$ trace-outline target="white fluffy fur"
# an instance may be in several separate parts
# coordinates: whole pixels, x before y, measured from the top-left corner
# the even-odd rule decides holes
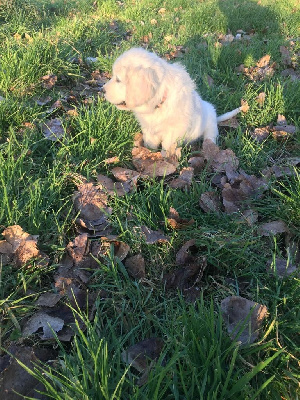
[[[141,126],[145,146],[156,150],[161,143],[163,151],[172,152],[178,143],[195,141],[201,137],[216,142],[218,134],[217,121],[226,120],[237,114],[239,109],[232,111],[217,118],[216,112],[213,105],[203,100],[196,91],[195,84],[182,65],[177,63],[171,64],[156,55],[141,48],[132,48],[121,55],[114,63],[112,79],[104,86],[105,98],[120,109],[133,111]]]

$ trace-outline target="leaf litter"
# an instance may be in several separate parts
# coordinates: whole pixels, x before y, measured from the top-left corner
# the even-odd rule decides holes
[[[77,190],[73,196],[74,208],[77,213],[76,226],[79,234],[66,247],[66,252],[54,276],[55,286],[55,293],[45,293],[39,297],[35,304],[40,309],[29,318],[23,327],[23,336],[38,335],[41,340],[52,340],[54,331],[61,340],[69,341],[74,335],[75,318],[71,308],[62,301],[68,301],[70,306],[84,310],[88,306],[90,320],[95,312],[93,305],[96,297],[107,298],[107,293],[102,290],[96,293],[90,293],[87,288],[93,273],[111,252],[123,262],[129,274],[133,279],[142,280],[146,277],[144,256],[140,253],[129,257],[130,247],[113,235],[110,217],[113,212],[110,203],[110,196],[123,196],[136,188],[138,179],[159,178],[175,174],[179,164],[176,155],[180,155],[180,149],[174,149],[175,156],[168,157],[160,152],[153,152],[143,146],[141,133],[135,137],[134,147],[132,151],[132,163],[137,170],[119,167],[112,168],[111,173],[115,180],[105,175],[98,175],[97,182],[88,182],[85,178],[77,183]],[[172,176],[168,183],[174,189],[188,189],[195,175],[205,168],[213,174],[212,182],[222,191],[209,191],[202,193],[198,203],[204,212],[239,212],[243,220],[252,225],[257,222],[257,213],[249,207],[249,201],[253,198],[259,198],[268,187],[266,179],[246,174],[239,166],[239,160],[231,149],[222,150],[212,142],[204,141],[202,151],[188,160],[190,166],[182,169],[177,178]],[[195,301],[201,293],[200,286],[207,262],[192,239],[185,243],[176,254],[177,269],[164,274],[163,281],[167,290],[181,289],[187,301]],[[33,258],[47,263],[49,258],[37,249],[37,239],[23,231],[21,227],[9,227],[3,233],[5,240],[0,241],[0,252],[1,262],[22,266]],[[228,330],[231,335],[238,323],[244,320],[252,307],[255,311],[251,316],[251,325],[250,334],[242,333],[239,338],[243,343],[256,341],[261,324],[267,313],[266,307],[237,297],[224,299],[221,306],[223,310],[224,319],[228,321]],[[154,338],[143,341],[125,351],[122,356],[124,362],[131,362],[143,375],[138,383],[145,384],[149,372],[164,346],[162,339]],[[270,64],[270,56],[260,59],[255,68],[242,70],[251,80],[262,80],[274,73],[275,64]],[[53,141],[63,139],[65,132],[60,119],[55,118],[45,122],[43,129],[44,136]],[[141,230],[147,244],[169,243],[169,239],[161,230],[154,231],[143,225]],[[294,126],[288,125],[284,117],[280,116],[275,126],[266,127],[267,135],[280,136],[284,131],[289,135],[297,131]],[[184,229],[193,224],[193,220],[182,219],[176,210],[171,208],[167,226],[175,230]],[[96,72],[91,81],[86,82],[86,93],[99,90],[109,77]],[[286,260],[276,259],[277,273],[283,275],[295,272],[295,265],[287,265]],[[283,227],[260,225],[259,233],[265,235],[286,232]],[[70,94],[63,99],[68,103],[80,101],[75,88],[74,95]],[[70,111],[59,101],[52,105],[50,112],[57,110]],[[121,161],[115,156],[102,161],[107,165]],[[56,79],[43,80],[50,90],[56,83]],[[271,174],[279,175],[274,165],[266,174],[265,178]],[[238,127],[237,120],[225,122],[225,126]],[[257,100],[262,107],[265,96],[262,92]],[[52,99],[40,100],[40,105],[46,105]],[[244,103],[244,113],[249,107]],[[273,270],[271,262],[267,270]]]

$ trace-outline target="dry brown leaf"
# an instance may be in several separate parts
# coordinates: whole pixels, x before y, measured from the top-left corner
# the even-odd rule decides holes
[[[133,256],[129,257],[125,260],[125,266],[130,276],[134,279],[141,279],[145,278],[146,275],[145,270],[145,262],[144,258],[141,253]]]
[[[54,332],[59,332],[63,328],[64,324],[64,320],[56,317],[52,317],[47,314],[43,312],[38,312],[31,317],[27,322],[24,327],[22,333],[22,337],[26,337],[31,335],[42,329],[43,333],[40,337],[45,340],[49,339],[53,339],[55,336]]]
[[[161,230],[154,231],[149,228],[145,226],[141,226],[141,230],[145,237],[146,241],[147,244],[164,243],[169,242],[169,238],[166,236],[164,234]]]
[[[45,392],[45,388],[32,374],[28,373],[24,367],[20,363],[32,370],[34,369],[36,364],[40,361],[46,363],[51,360],[55,360],[57,356],[57,351],[47,348],[27,347],[29,346],[11,344],[8,349],[8,352],[13,356],[5,355],[0,358],[0,365],[2,360],[5,361],[4,367],[0,374],[0,393],[2,393],[1,399],[6,400],[17,400],[25,396],[29,398],[44,399],[44,397],[41,397],[41,392]]]
[[[149,372],[160,356],[164,346],[164,342],[162,338],[154,337],[142,341],[131,346],[121,354],[122,361],[127,364],[132,365],[135,369],[144,374],[138,384],[140,386],[146,382],[148,377]]]
[[[270,62],[271,57],[270,55],[266,55],[264,56],[258,61],[256,65],[258,66],[256,67],[262,68],[268,66]]]
[[[186,167],[181,170],[180,173],[179,177],[174,179],[171,182],[170,180],[169,186],[174,189],[188,189],[190,186],[191,185],[194,174],[194,169],[191,167]]]
[[[48,89],[52,89],[56,83],[57,81],[57,76],[52,74],[48,74],[40,78],[40,79],[42,82],[42,84],[43,88]]]
[[[193,239],[185,243],[176,254],[176,264],[181,267],[164,275],[163,279],[165,283],[166,289],[179,289],[183,291],[183,293],[188,301],[195,301],[201,293],[197,285],[201,280],[205,269],[207,265],[206,258],[197,254],[198,249],[195,244],[195,240]]]
[[[112,211],[107,205],[108,200],[106,194],[98,187],[93,185],[93,183],[86,183],[78,186],[78,192],[74,192],[73,198],[74,204],[76,211],[80,212],[80,217],[87,221],[95,221],[100,220],[104,218],[108,215],[112,213]]]
[[[129,169],[120,167],[116,167],[111,170],[111,171],[114,176],[118,181],[122,182],[126,182],[131,181],[136,182],[137,178],[141,176],[141,174],[134,170]]]
[[[284,221],[280,220],[276,220],[276,221],[269,222],[261,225],[260,226],[258,230],[259,234],[263,236],[269,236],[278,234],[282,233],[286,233],[290,231],[289,230],[288,227]]]
[[[290,51],[286,46],[280,46],[280,52],[282,56],[282,60],[283,64],[287,66],[291,66],[292,64],[292,59]]]
[[[241,112],[246,113],[248,112],[250,108],[247,101],[246,101],[242,99],[241,101],[241,105],[240,110]]]
[[[42,125],[42,132],[45,138],[51,141],[58,141],[65,137],[65,131],[62,124],[61,120],[58,118],[53,118],[55,119],[48,120],[44,123]]]
[[[35,303],[37,306],[50,307],[54,307],[58,302],[61,298],[61,295],[57,293],[43,293],[43,294],[39,296],[39,297]]]
[[[259,143],[261,143],[265,140],[267,139],[270,134],[270,128],[269,126],[265,126],[267,127],[256,128],[250,133],[251,137]]]
[[[237,129],[240,125],[236,117],[234,117],[230,119],[225,121],[219,122],[218,125],[222,127],[227,127],[235,129]]]
[[[214,172],[225,172],[236,171],[239,165],[239,161],[234,152],[230,149],[220,150],[218,146],[208,139],[203,141],[203,150],[202,148],[203,155],[211,167]]]
[[[176,166],[163,158],[160,152],[153,153],[148,149],[144,147],[134,147],[132,150],[132,154],[133,158],[132,161],[136,169],[140,172],[151,177],[157,177],[170,175],[176,171]]]
[[[254,175],[248,175],[240,170],[241,173],[230,183],[225,183],[222,191],[223,203],[226,213],[231,213],[239,211],[246,206],[249,201],[253,198],[260,198],[262,194],[268,187],[264,179],[255,177]]]
[[[114,164],[120,162],[119,158],[118,156],[115,156],[108,158],[102,161],[106,164]]]
[[[196,174],[203,170],[205,166],[205,160],[203,156],[193,156],[195,157],[191,157],[188,161],[189,165],[194,169],[194,173]]]
[[[208,212],[206,213],[213,212],[217,213],[221,212],[222,203],[221,202],[220,197],[218,193],[214,191],[208,191],[203,193],[202,192],[199,202],[200,206],[204,212]]]
[[[258,96],[257,95],[256,100],[260,107],[263,107],[265,101],[266,95],[266,93],[264,92],[260,92]]]
[[[257,222],[258,218],[258,213],[255,211],[251,209],[248,209],[242,212],[242,218],[238,221],[242,223],[245,222],[249,225],[252,226]]]
[[[288,260],[276,257],[274,261],[274,259],[269,260],[268,264],[267,265],[267,272],[277,275],[280,277],[285,277],[290,275],[297,271],[297,269],[298,269],[296,265],[292,265]]]
[[[287,77],[291,79],[294,82],[298,82],[296,81],[300,80],[300,72],[292,68],[289,68],[282,71],[281,74],[283,77]]]
[[[235,339],[243,344],[251,344],[258,338],[263,320],[266,318],[268,312],[266,306],[254,302],[242,297],[236,296],[231,296],[222,300],[221,304],[221,308],[223,316],[228,332],[232,339]],[[235,338],[241,328],[242,330],[241,334]]]
[[[137,132],[134,137],[134,147],[143,147],[144,145],[143,138],[143,134],[141,132]]]
[[[6,228],[2,234],[5,237],[5,241],[1,241],[0,251],[0,255],[3,262],[7,263],[12,261],[15,266],[20,267],[24,266],[31,260],[35,260],[36,265],[40,266],[44,266],[48,264],[49,260],[47,256],[38,249],[37,244],[38,236],[33,236],[24,231],[19,225],[15,225]],[[12,251],[9,253],[9,249]]]
[[[133,186],[130,181],[124,182],[115,182],[110,178],[104,175],[99,174],[97,177],[98,186],[105,192],[109,195],[113,196],[116,195],[121,197],[130,192]]]
[[[170,207],[169,216],[167,219],[167,222],[168,224],[171,228],[176,230],[183,229],[194,224],[194,219],[184,219],[180,217],[178,212],[172,207]]]

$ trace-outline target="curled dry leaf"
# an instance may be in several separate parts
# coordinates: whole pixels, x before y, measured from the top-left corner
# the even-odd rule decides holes
[[[256,100],[260,107],[263,107],[265,100],[266,97],[266,93],[265,92],[261,92],[256,98]]]
[[[269,126],[265,126],[267,127],[256,128],[250,133],[251,137],[259,143],[261,143],[268,138],[268,137],[270,133],[270,128]]]
[[[112,157],[108,158],[103,161],[106,164],[115,164],[119,162],[120,162],[119,157],[117,156]]]
[[[270,66],[270,55],[265,55],[258,61],[255,67],[246,68],[243,64],[238,67],[236,71],[244,73],[248,78],[249,78],[253,81],[260,81],[273,76],[275,72],[275,69],[276,63],[272,63]]]
[[[145,175],[152,177],[158,177],[170,175],[176,171],[176,166],[163,158],[160,152],[153,153],[148,149],[144,147],[134,147],[132,150],[132,154],[133,158],[132,160],[134,165],[137,170]]]
[[[133,256],[129,257],[125,260],[125,266],[130,276],[135,279],[141,279],[145,278],[146,275],[145,270],[145,262],[144,258],[141,253]]]
[[[184,219],[179,216],[179,214],[174,208],[170,207],[169,217],[167,220],[168,225],[173,229],[177,230],[179,229],[183,229],[194,224],[194,219],[188,220],[190,219]]]
[[[12,262],[17,267],[21,267],[27,264],[31,260],[35,260],[35,264],[39,266],[44,266],[48,264],[49,260],[46,254],[45,254],[38,249],[37,244],[38,237],[31,235],[26,232],[18,225],[14,225],[6,228],[2,233],[5,239],[6,240],[0,241],[0,259],[2,259],[2,263],[8,264],[6,263]]]
[[[141,176],[141,174],[134,170],[124,168],[120,167],[116,167],[111,170],[111,171],[114,176],[118,181],[122,182],[126,182],[131,181],[136,183],[137,179]]]
[[[104,175],[99,174],[97,177],[98,185],[101,189],[109,195],[113,196],[116,195],[121,197],[130,192],[133,186],[130,181],[124,182],[115,182],[110,178]]]
[[[196,174],[203,170],[205,166],[205,160],[203,156],[193,156],[195,157],[191,157],[188,161],[188,164],[194,169],[194,173]]]
[[[263,236],[269,236],[278,234],[282,233],[286,233],[290,231],[289,230],[286,224],[281,220],[277,220],[275,221],[270,222],[260,225],[260,226],[258,230],[259,234]]]
[[[203,143],[203,150],[202,148],[203,155],[211,167],[214,172],[236,171],[239,165],[239,161],[234,152],[230,149],[220,150],[218,146],[209,139],[205,139]]]
[[[254,175],[249,175],[244,172],[240,170],[241,173],[230,183],[225,183],[222,191],[223,203],[226,213],[231,213],[239,211],[247,205],[247,200],[248,202],[253,198],[260,198],[265,190],[267,190],[268,186],[264,179],[255,177]]]
[[[9,346],[8,351],[13,356],[7,355],[0,357],[0,365],[2,360],[7,359],[2,372],[0,368],[0,391],[3,400],[16,400],[27,397],[29,398],[44,399],[44,397],[41,397],[41,392],[45,392],[45,387],[31,374],[27,372],[25,368],[20,363],[32,370],[34,369],[36,364],[40,361],[44,363],[53,360],[57,357],[57,352],[51,349],[33,347],[17,345],[13,344]]]
[[[258,338],[262,323],[267,315],[267,307],[249,300],[245,298],[237,296],[231,296],[222,300],[221,304],[221,308],[223,316],[228,332],[232,339],[236,338],[239,341],[243,344],[251,344]],[[238,337],[235,337],[242,328],[242,331]]]
[[[252,226],[257,222],[258,218],[258,213],[255,211],[251,209],[248,209],[242,212],[242,218],[238,221],[242,223],[246,222],[248,225]]]
[[[76,211],[80,213],[78,220],[76,222],[83,228],[93,232],[95,235],[104,236],[108,234],[109,230],[109,223],[108,216],[112,213],[112,209],[107,205],[108,201],[107,196],[101,188],[96,186],[91,183],[85,183],[78,186],[78,191],[74,193],[73,200]]]
[[[220,197],[218,193],[214,191],[208,191],[203,193],[202,192],[199,202],[200,206],[204,212],[208,212],[206,213],[213,212],[217,213],[221,212],[222,203],[221,202]]]
[[[51,141],[58,141],[62,139],[65,135],[65,131],[59,118],[53,118],[55,119],[48,120],[44,123],[42,125],[42,131],[45,138]]]
[[[267,272],[277,275],[282,278],[290,275],[297,271],[297,266],[290,263],[289,262],[288,260],[280,258],[275,258],[275,260],[272,259],[268,261],[267,268]]]
[[[199,289],[196,285],[201,281],[204,271],[207,265],[206,258],[197,254],[197,248],[195,245],[195,240],[193,239],[185,243],[178,252],[176,256],[176,264],[181,267],[177,269],[164,275],[163,279],[165,283],[166,289],[179,289],[183,291],[183,293],[188,301],[195,301],[197,297],[199,297],[200,293]],[[192,253],[196,253],[195,255]]]
[[[169,238],[166,236],[165,236],[163,232],[159,230],[155,231],[152,230],[146,226],[141,226],[141,230],[145,237],[145,238],[147,244],[164,243],[169,242]]]
[[[186,167],[181,170],[180,173],[179,177],[172,180],[169,184],[170,187],[174,189],[188,189],[190,186],[191,185],[194,174],[194,169],[191,167]]]
[[[40,338],[46,340],[49,339],[53,339],[55,336],[53,331],[57,333],[63,328],[64,324],[64,320],[56,317],[52,317],[47,314],[43,312],[39,312],[35,314],[28,320],[23,329],[22,336],[25,337],[29,336],[35,333],[39,330],[42,329],[43,332]]]
[[[61,295],[57,293],[43,293],[43,294],[39,296],[39,297],[35,303],[37,306],[50,307],[54,307],[58,302],[61,298]]]
[[[48,74],[40,78],[40,79],[42,83],[43,88],[48,89],[52,89],[56,83],[57,81],[57,76],[52,74]]]
[[[140,372],[144,372],[150,367],[151,361],[157,361],[161,353],[164,346],[164,342],[162,338],[155,337],[146,339],[131,346],[123,352],[121,356],[124,363],[132,365],[135,368]]]

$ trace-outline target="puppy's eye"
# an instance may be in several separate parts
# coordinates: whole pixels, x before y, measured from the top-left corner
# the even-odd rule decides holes
[[[117,77],[116,78],[116,82],[119,83],[122,81]]]

